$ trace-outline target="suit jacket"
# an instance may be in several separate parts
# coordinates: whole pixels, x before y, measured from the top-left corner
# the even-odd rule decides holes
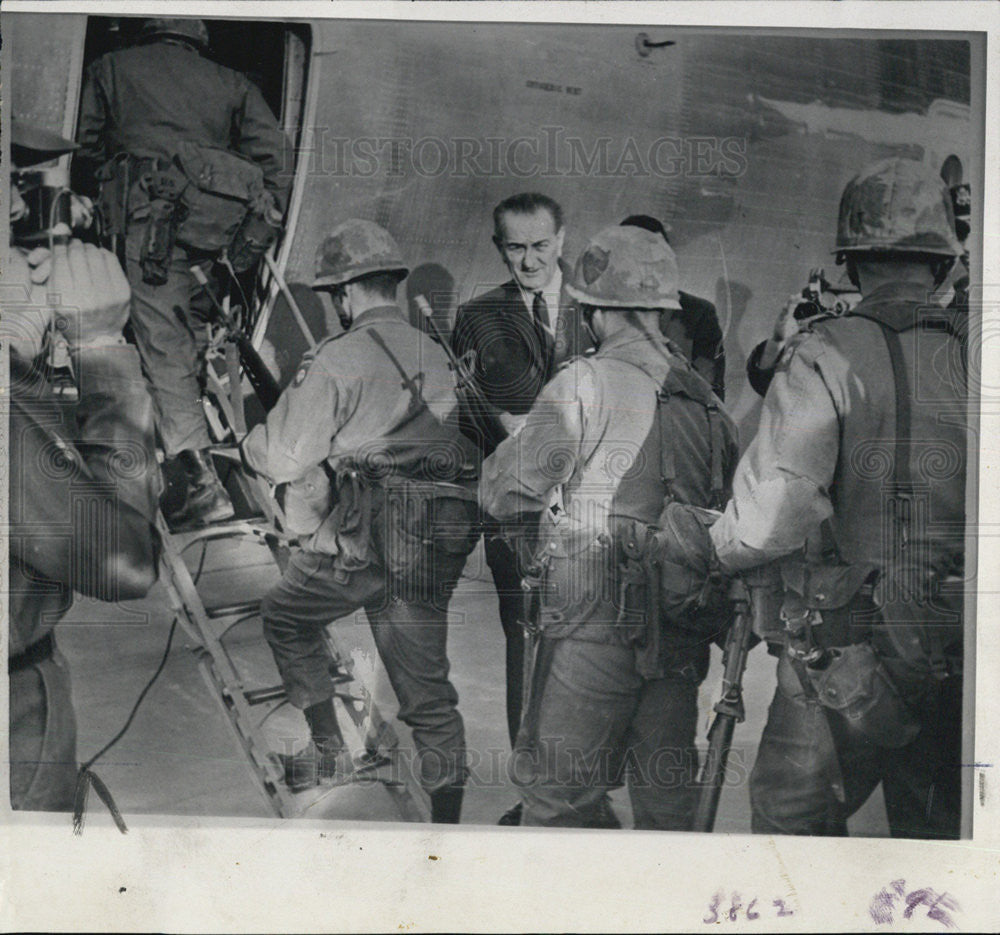
[[[554,341],[550,340],[543,347],[515,279],[511,279],[500,286],[470,301],[459,308],[452,336],[452,345],[457,357],[472,351],[475,356],[474,372],[476,383],[488,401],[498,409],[517,415],[526,414],[544,384],[549,380],[558,366],[571,357],[580,355],[593,346],[576,305],[563,289],[560,298]],[[568,279],[569,269],[563,267],[563,283]]]

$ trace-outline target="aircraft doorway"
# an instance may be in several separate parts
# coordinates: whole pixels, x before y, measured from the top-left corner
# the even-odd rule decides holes
[[[256,21],[205,20],[209,35],[209,46],[204,54],[210,59],[244,74],[258,86],[268,104],[286,130],[297,134],[300,124],[310,31],[307,25]],[[135,44],[145,17],[109,17],[93,16],[88,18],[83,58],[84,71],[98,56]]]

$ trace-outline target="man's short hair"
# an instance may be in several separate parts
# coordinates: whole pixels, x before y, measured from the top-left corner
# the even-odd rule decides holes
[[[360,277],[356,280],[370,295],[390,301],[395,303],[398,286],[405,277],[405,272],[392,270],[394,271],[379,271]]]
[[[563,228],[563,212],[561,206],[553,199],[544,194],[529,192],[516,194],[505,199],[498,204],[493,210],[494,238],[495,242],[499,244],[503,241],[503,233],[502,229],[503,217],[506,213],[523,214],[533,214],[540,210],[547,210],[552,218],[557,232]]]
[[[663,237],[664,241],[669,245],[669,238],[666,230],[662,222],[652,216],[646,215],[631,215],[621,222],[620,226],[628,226],[640,228]]]

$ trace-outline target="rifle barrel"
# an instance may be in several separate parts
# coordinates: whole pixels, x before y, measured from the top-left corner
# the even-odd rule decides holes
[[[731,594],[734,608],[734,619],[727,637],[724,655],[723,696],[715,707],[716,714],[708,734],[708,750],[699,782],[700,793],[695,815],[693,831],[711,832],[714,826],[736,723],[743,720],[742,684],[752,633],[752,622],[746,585],[738,578],[733,581]]]

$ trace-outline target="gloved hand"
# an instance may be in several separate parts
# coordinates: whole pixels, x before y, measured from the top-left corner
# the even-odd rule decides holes
[[[72,239],[68,244],[54,244],[47,290],[55,326],[65,337],[71,351],[123,343],[122,329],[128,318],[130,306],[130,287],[116,257],[107,250]]]
[[[71,216],[73,229],[87,229],[92,226],[94,217],[94,208],[93,201],[89,197],[72,193],[70,201],[71,207]]]

